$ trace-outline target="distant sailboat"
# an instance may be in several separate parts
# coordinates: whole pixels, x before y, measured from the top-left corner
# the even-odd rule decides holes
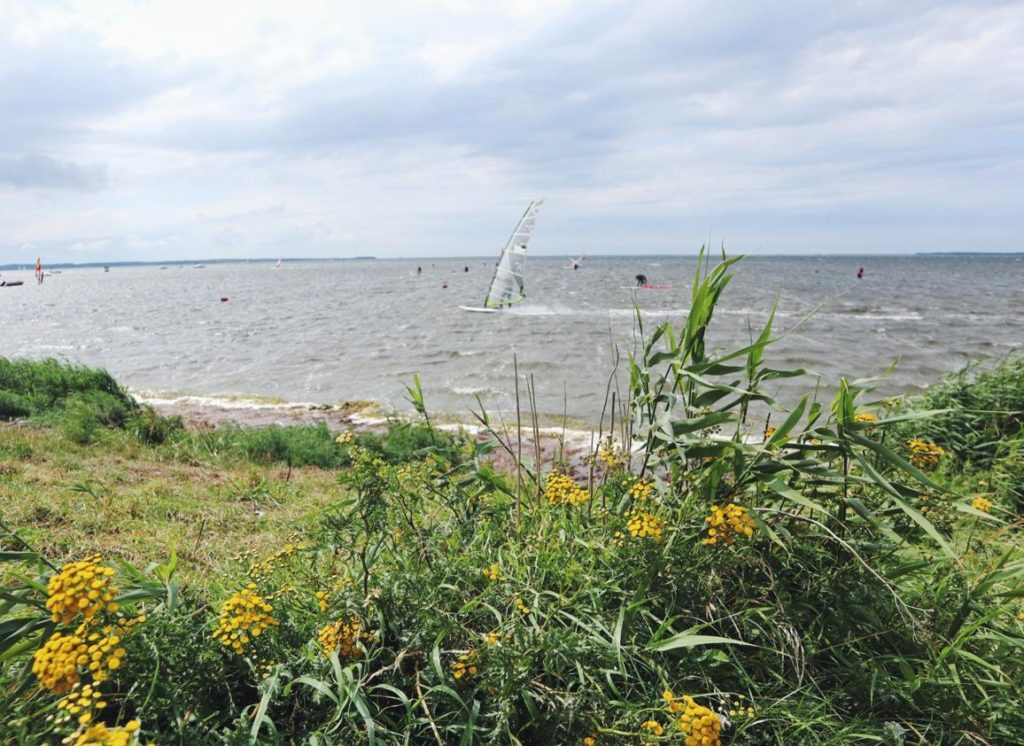
[[[459,306],[463,311],[491,313],[525,299],[524,277],[527,246],[535,225],[536,215],[543,202],[542,198],[531,202],[502,251],[486,297],[482,307]]]
[[[570,258],[571,263],[568,268],[570,268],[574,270],[578,270],[582,265],[583,260],[587,257],[585,252],[578,257],[574,259]]]
[[[281,267],[282,262],[281,258],[279,258],[276,263],[274,267],[276,269],[280,269]]]

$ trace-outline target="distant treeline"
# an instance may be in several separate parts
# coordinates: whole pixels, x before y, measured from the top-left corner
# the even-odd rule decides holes
[[[119,261],[74,263],[68,262],[44,263],[44,270],[55,269],[152,266],[190,266],[198,263],[205,264],[223,264],[276,263],[278,258],[233,258],[229,259],[201,259],[150,261]],[[355,257],[340,257],[318,258],[314,257],[292,258],[283,259],[282,263],[347,261],[362,260],[375,260],[376,256],[357,256]],[[0,264],[0,271],[25,270],[34,269],[34,262]]]

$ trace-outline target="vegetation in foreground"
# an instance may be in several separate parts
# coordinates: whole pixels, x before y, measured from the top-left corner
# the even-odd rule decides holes
[[[872,402],[867,384],[843,381],[829,405],[806,396],[790,411],[778,411],[768,392],[772,380],[801,374],[765,365],[773,322],[745,349],[721,352],[706,339],[716,304],[729,283],[730,258],[695,279],[690,316],[680,325],[646,329],[641,318],[618,427],[602,439],[587,480],[574,480],[563,463],[543,464],[524,453],[514,474],[498,474],[486,465],[489,448],[519,452],[501,431],[483,445],[443,436],[426,425],[395,424],[386,436],[339,434],[311,428],[194,433],[135,406],[105,374],[57,365],[0,361],[0,403],[49,426],[0,429],[0,490],[4,492],[0,587],[0,743],[199,743],[850,744],[1013,744],[1024,734],[1020,498],[1024,382],[1019,361],[938,384],[918,402]],[[215,526],[216,547],[205,553],[171,530],[173,510],[192,511],[197,502]],[[231,511],[249,485],[269,530]],[[246,546],[259,554],[251,563],[237,557]],[[418,384],[409,395],[426,416]],[[772,409],[768,423],[749,412]]]

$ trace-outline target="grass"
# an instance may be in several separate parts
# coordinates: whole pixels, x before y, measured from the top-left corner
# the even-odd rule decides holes
[[[318,468],[257,464],[238,459],[196,463],[175,458],[165,449],[147,446],[123,431],[108,431],[102,441],[82,446],[55,428],[12,428],[2,431],[0,488],[6,497],[0,515],[7,524],[20,527],[21,536],[58,563],[96,552],[143,566],[151,560],[165,559],[173,548],[180,558],[183,583],[191,584],[216,575],[249,558],[268,554],[316,521],[319,511],[338,497],[336,474]]]
[[[1020,451],[985,445],[993,431],[1010,444],[1020,439],[1021,383],[1013,363],[959,382],[956,407],[938,386],[916,402],[877,402],[869,389],[841,379],[834,401],[817,401],[815,384],[792,410],[781,410],[767,392],[772,379],[801,374],[768,366],[773,319],[741,350],[719,351],[704,336],[731,279],[729,259],[696,276],[687,321],[648,328],[640,316],[614,433],[604,439],[587,481],[572,481],[560,463],[523,458],[509,475],[488,466],[487,451],[519,452],[504,432],[490,431],[489,443],[467,443],[433,430],[418,380],[407,391],[424,424],[393,423],[387,433],[339,443],[324,428],[224,429],[193,434],[135,411],[121,422],[104,414],[105,402],[79,399],[95,429],[79,439],[67,396],[33,412],[29,425],[0,430],[0,487],[8,494],[0,549],[6,580],[0,590],[0,743],[41,744],[56,736],[84,739],[95,723],[115,731],[130,726],[160,743],[603,744],[679,743],[736,744],[1013,744],[1023,731],[1024,557],[1011,483]],[[64,660],[76,634],[106,634],[116,628],[121,647]],[[95,606],[74,583],[81,571],[100,595],[113,583],[118,607]],[[86,682],[107,706],[70,710]],[[772,411],[773,432],[747,417],[752,405]],[[72,602],[71,620],[50,612]],[[96,549],[102,557],[75,566]]]

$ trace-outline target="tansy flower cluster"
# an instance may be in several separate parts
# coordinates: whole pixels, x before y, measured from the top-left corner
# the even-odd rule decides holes
[[[63,739],[62,743],[69,746],[126,746],[137,743],[138,732],[141,726],[139,720],[131,720],[122,727],[109,727],[103,723],[99,723],[81,728],[75,733]]]
[[[635,509],[627,513],[627,528],[630,534],[635,538],[650,538],[658,542],[662,537],[665,526],[665,521],[650,513],[636,510]]]
[[[520,597],[516,596],[515,599],[515,605],[518,611],[524,615],[529,614],[531,610],[529,606],[524,603]]]
[[[263,561],[253,564],[249,571],[250,577],[257,580],[269,576],[273,571],[276,564],[292,555],[296,552],[304,548],[302,545],[288,544]]]
[[[878,418],[874,414],[866,412],[856,413],[854,416],[854,422],[863,424],[872,423],[878,422]]]
[[[979,495],[972,500],[971,505],[975,509],[985,513],[990,513],[993,505],[989,499]]]
[[[126,651],[120,644],[124,636],[146,619],[144,613],[132,618],[125,618],[114,599],[119,590],[112,586],[113,569],[102,565],[100,555],[96,554],[80,561],[67,564],[48,581],[46,606],[55,622],[63,625],[81,619],[73,631],[57,630],[34,652],[32,670],[43,688],[56,695],[64,695],[56,704],[57,712],[51,719],[60,726],[74,720],[76,731],[63,739],[62,743],[83,746],[104,745],[127,746],[137,742],[138,722],[134,721],[122,728],[93,723],[96,715],[108,705],[103,700],[100,685],[111,677],[111,672],[121,667]]]
[[[620,447],[609,437],[602,442],[598,450],[597,457],[600,462],[605,466],[608,471],[614,471],[625,467],[629,459]]]
[[[60,712],[56,718],[58,724],[74,718],[81,726],[91,722],[96,712],[103,709],[108,705],[101,699],[102,695],[98,687],[93,687],[90,683],[83,686],[79,683],[75,683],[67,695],[57,703],[57,707]]]
[[[336,437],[335,442],[339,444],[347,444],[353,442],[353,434],[351,431],[347,431],[340,434]]]
[[[653,736],[662,736],[664,732],[663,726],[656,720],[650,719],[641,724],[640,729],[646,731]]]
[[[685,746],[721,746],[720,734],[721,722],[717,716],[708,708],[698,704],[688,695],[684,695],[681,699],[677,699],[671,690],[667,690],[662,694],[670,713],[679,715],[678,724],[680,730],[686,735],[684,742]]]
[[[257,593],[255,584],[251,583],[245,588],[231,596],[221,607],[218,625],[212,636],[226,646],[231,648],[239,655],[245,654],[248,645],[270,627],[278,625],[278,621],[271,616],[274,607]]]
[[[84,668],[89,671],[94,682],[100,683],[109,678],[109,671],[120,667],[126,650],[118,646],[121,640],[118,629],[108,626],[103,628],[103,634],[96,632],[89,633],[83,624],[73,634],[65,635],[58,631],[53,634],[42,647],[37,650],[34,657],[33,670],[43,686],[57,695],[67,691],[80,680],[79,671]]]
[[[495,646],[499,644],[501,636],[499,633],[493,632],[489,632],[486,634],[485,641],[487,646]]]
[[[347,620],[340,620],[322,628],[317,636],[326,654],[337,651],[339,658],[358,659],[361,654],[358,644],[359,639],[371,640],[374,634],[362,631],[361,624],[357,617],[352,616]]]
[[[461,655],[450,666],[454,678],[458,680],[466,676],[475,676],[478,672],[477,660],[475,650],[471,652]]]
[[[711,513],[705,520],[709,525],[708,536],[701,542],[706,545],[714,545],[720,543],[731,545],[738,536],[751,537],[756,527],[756,522],[745,507],[730,503],[723,508],[718,505],[711,506]]]
[[[941,457],[946,453],[941,447],[935,444],[915,439],[910,439],[907,444],[910,454],[909,459],[911,463],[919,468],[933,468],[937,466]]]
[[[553,473],[548,476],[545,492],[548,501],[552,504],[566,503],[573,506],[582,505],[589,501],[589,495],[587,491],[581,488],[567,475],[557,473]]]
[[[629,490],[629,493],[635,501],[642,502],[647,501],[650,497],[653,491],[653,483],[643,480],[639,480],[632,485]]]
[[[501,574],[499,565],[496,563],[492,563],[489,567],[481,570],[481,572],[490,582],[497,582],[506,578]]]
[[[118,590],[109,584],[115,570],[100,564],[100,554],[95,554],[81,561],[69,563],[61,568],[60,572],[51,577],[48,583],[46,608],[51,612],[53,621],[62,624],[68,624],[80,613],[87,622],[101,611],[115,612],[118,607],[113,600]]]
[[[315,594],[316,599],[321,612],[326,612],[328,608],[328,603],[329,593],[322,591],[317,591]]]
[[[734,718],[740,718],[745,717],[750,718],[755,716],[755,709],[751,706],[744,703],[745,696],[741,694],[736,699],[732,701],[728,713],[729,717]]]

